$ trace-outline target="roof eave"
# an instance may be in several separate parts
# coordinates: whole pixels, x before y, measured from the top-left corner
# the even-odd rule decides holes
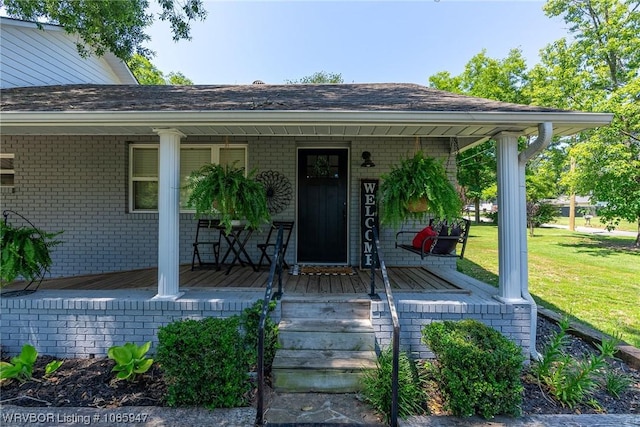
[[[79,127],[90,126],[161,126],[165,127],[203,124],[266,125],[283,125],[346,124],[369,125],[396,124],[414,125],[435,124],[525,124],[536,125],[543,122],[551,122],[555,124],[572,125],[584,129],[608,125],[614,116],[610,113],[562,112],[466,112],[448,111],[440,112],[418,111],[346,111],[326,110],[310,111],[288,110],[227,110],[223,111],[73,111],[47,112],[0,111],[0,121],[5,131],[12,126],[22,126],[26,125],[39,126],[74,125]]]

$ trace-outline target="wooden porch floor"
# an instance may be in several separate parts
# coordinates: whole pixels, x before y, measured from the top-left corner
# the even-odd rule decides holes
[[[153,290],[157,289],[157,268],[51,279],[43,280],[39,289],[95,290],[128,289],[140,289]],[[354,275],[291,275],[287,269],[282,275],[284,292],[291,294],[339,294],[343,293],[368,294],[370,289],[370,272],[356,269]],[[217,271],[213,269],[190,270],[190,265],[183,265],[180,269],[180,287],[206,289],[221,288],[264,288],[269,273],[266,269],[256,272],[248,267],[234,267],[229,275],[225,275],[225,270]],[[428,292],[452,292],[457,293],[466,291],[420,267],[392,267],[387,270],[392,289],[405,291]],[[376,290],[380,291],[384,286],[380,272],[377,272]],[[3,289],[7,291],[21,289],[25,284],[17,283]],[[274,288],[278,287],[276,281]]]

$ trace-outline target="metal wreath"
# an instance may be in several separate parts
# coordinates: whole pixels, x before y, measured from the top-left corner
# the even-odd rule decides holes
[[[259,173],[256,177],[256,181],[262,183],[265,188],[267,199],[267,203],[268,209],[271,214],[277,214],[285,210],[291,202],[292,196],[292,188],[289,180],[284,175],[279,172],[270,170]]]

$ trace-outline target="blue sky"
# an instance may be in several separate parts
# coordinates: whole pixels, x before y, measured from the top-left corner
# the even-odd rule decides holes
[[[544,2],[531,0],[487,1],[480,0],[466,1],[447,0],[399,1],[204,1],[209,17],[192,25],[192,41],[173,42],[167,23],[157,22],[150,28],[151,42],[146,45],[157,53],[152,62],[163,72],[180,71],[197,84],[246,84],[258,79],[266,83],[279,84],[321,71],[341,73],[345,82],[400,82],[428,84],[428,77],[440,71],[448,71],[453,75],[460,74],[469,60],[484,49],[491,58],[504,59],[511,48],[521,48],[529,68],[538,62],[538,53],[544,46],[567,35],[566,24],[559,19],[546,17],[542,10]]]

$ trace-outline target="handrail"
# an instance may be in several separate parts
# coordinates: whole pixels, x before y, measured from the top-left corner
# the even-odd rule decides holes
[[[278,273],[278,281],[279,289],[273,296],[274,299],[279,299],[282,295],[282,279],[283,255],[282,251],[283,247],[283,226],[281,225],[278,231],[269,275],[267,280],[261,315],[259,323],[258,339],[257,372],[258,376],[257,407],[255,426],[262,426],[264,421],[263,417],[264,409],[264,334],[266,320],[269,310],[269,304],[272,298],[272,291],[275,274]]]
[[[377,254],[378,261],[382,276],[387,300],[393,324],[392,347],[392,394],[390,424],[391,427],[398,427],[398,393],[399,353],[400,331],[400,325],[388,275],[382,252],[377,228],[374,226],[372,230],[375,243],[373,247],[373,261],[371,264],[371,296],[375,295],[375,279],[376,275],[375,266],[375,258]]]

